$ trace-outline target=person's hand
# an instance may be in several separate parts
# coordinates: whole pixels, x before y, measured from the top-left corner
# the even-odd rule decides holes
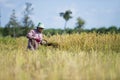
[[[34,39],[38,42],[40,42],[40,39],[36,39],[38,38]]]

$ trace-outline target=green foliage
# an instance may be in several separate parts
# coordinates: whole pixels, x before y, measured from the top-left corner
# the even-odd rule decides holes
[[[96,29],[98,28],[87,29],[83,29],[79,30],[82,31],[79,33],[86,32],[88,33],[93,32],[105,34],[110,33],[117,33],[115,34],[120,33],[120,28],[116,28],[118,27],[114,28],[116,27],[112,28],[111,27],[109,28],[102,27],[100,28]],[[66,28],[66,31],[61,29],[45,29],[43,32],[43,34],[48,35],[46,36],[50,36],[58,34],[64,34],[65,31],[67,34],[78,33],[78,31],[75,27],[75,29]],[[7,27],[1,28],[0,29],[1,31],[0,32],[1,36],[13,36],[13,29],[15,28],[10,28],[8,25]],[[23,32],[27,29],[24,27],[20,27],[19,26],[18,31],[16,31],[17,33],[16,37],[17,35],[17,37],[21,36],[25,36],[27,34]],[[32,29],[34,28],[28,28],[28,30]],[[18,29],[14,29],[16,30]]]
[[[120,28],[116,31],[118,31],[119,34],[120,32]]]
[[[33,5],[30,3],[26,3],[26,7],[24,11],[23,22],[18,22],[15,11],[13,8],[12,14],[11,14],[9,22],[8,22],[2,30],[0,35],[7,36],[15,37],[26,36],[26,35],[30,29],[33,29],[34,25],[32,20],[30,18],[31,13],[32,15],[33,8],[31,6]]]
[[[108,30],[104,27],[102,27],[98,29],[97,32],[100,33],[106,33],[107,31]]]
[[[45,29],[43,33],[48,36],[59,34],[63,34],[64,30],[60,29],[46,29],[46,31]]]
[[[62,12],[61,11],[60,16],[64,18],[62,19],[65,19],[65,23],[64,28],[66,31],[66,28],[68,20],[72,18],[71,13],[72,15],[72,11],[70,10],[66,10],[68,11]]]
[[[96,28],[92,28],[91,31],[92,32],[97,32],[97,29]]]
[[[85,21],[79,17],[78,16],[76,25],[75,29],[80,33],[82,29],[84,24],[85,24]]]
[[[15,10],[13,10],[11,16],[10,15],[10,20],[9,21],[5,27],[4,32],[6,32],[2,35],[6,36],[9,35],[15,37],[19,36],[18,32],[19,34],[19,29],[20,25],[17,20]]]
[[[110,26],[107,30],[111,33],[117,32],[117,27],[115,26]]]
[[[107,28],[105,27],[101,27],[97,29],[98,28],[93,28],[90,30],[88,31],[91,32],[104,33],[104,34],[109,33],[120,33],[119,28],[116,27],[118,26],[111,26]]]
[[[5,28],[1,27],[0,28],[0,37],[3,36],[3,29]]]
[[[59,13],[61,14],[59,15],[65,19],[65,21],[68,21],[71,17],[72,19],[71,13],[72,15],[72,11],[70,10],[68,10],[64,12]]]

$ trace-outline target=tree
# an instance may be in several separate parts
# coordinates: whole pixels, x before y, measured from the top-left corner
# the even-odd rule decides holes
[[[66,33],[71,34],[73,33],[73,29],[67,28],[66,31]]]
[[[93,32],[97,32],[97,29],[95,28],[93,28],[89,31]]]
[[[75,29],[78,30],[79,34],[80,33],[82,28],[83,28],[83,26],[85,23],[85,21],[79,17],[78,16],[76,25]]]
[[[3,29],[5,28],[1,27],[0,28],[0,37],[3,36]]]
[[[33,28],[34,24],[32,20],[30,19],[30,15],[31,15],[33,10],[32,5],[31,3],[26,3],[26,7],[24,11],[23,23],[24,31],[24,35],[26,35],[29,30],[29,29]]]
[[[72,15],[72,11],[70,10],[66,10],[68,11],[62,12],[61,11],[60,16],[64,18],[62,19],[65,19],[65,23],[64,28],[66,31],[66,28],[68,20],[72,18],[71,13]]]
[[[107,31],[106,27],[102,27],[98,29],[97,32],[100,33],[106,33]]]
[[[119,26],[118,33],[120,33],[120,28]]]
[[[117,32],[117,27],[115,26],[110,26],[108,29],[108,30],[110,33]]]
[[[10,20],[9,21],[5,27],[4,32],[5,32],[5,36],[9,35],[15,37],[17,37],[19,30],[19,24],[17,20],[16,14],[14,9],[13,8],[12,13],[10,17]]]

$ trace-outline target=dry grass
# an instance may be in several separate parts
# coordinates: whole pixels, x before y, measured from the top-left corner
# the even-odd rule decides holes
[[[60,35],[51,36],[50,38],[44,37],[50,42],[57,43],[59,44],[59,48],[40,46],[38,50],[34,51],[32,51],[26,50],[27,43],[27,39],[23,37],[15,39],[11,38],[0,38],[0,80],[119,80],[120,78],[119,76],[120,72],[120,42],[119,44],[120,38],[120,34],[101,34],[101,35],[94,33],[89,34],[83,33],[82,34]]]

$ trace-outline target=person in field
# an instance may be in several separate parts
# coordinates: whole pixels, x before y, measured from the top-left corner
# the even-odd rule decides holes
[[[28,32],[27,36],[28,40],[28,44],[27,48],[31,50],[35,50],[39,48],[38,47],[41,43],[42,45],[43,36],[42,32],[44,28],[44,24],[40,23],[39,23],[37,27],[37,29],[33,29]]]

